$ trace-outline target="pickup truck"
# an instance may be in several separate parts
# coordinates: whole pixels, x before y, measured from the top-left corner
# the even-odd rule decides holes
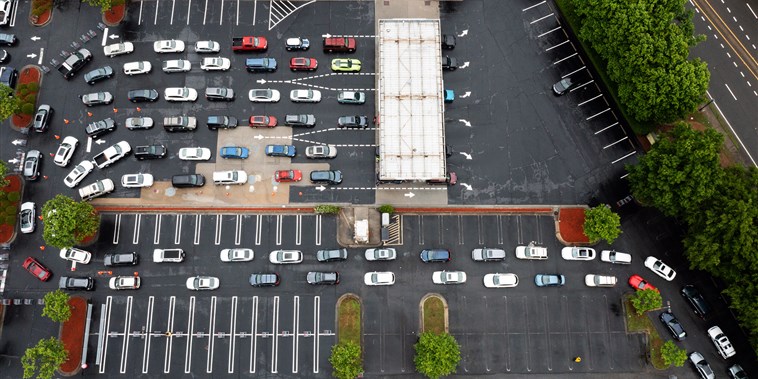
[[[107,167],[118,160],[122,158],[131,152],[131,147],[127,141],[121,141],[116,144],[109,147],[100,153],[94,156],[92,160],[97,167],[101,169]]]
[[[332,37],[328,38],[324,38],[323,43],[323,48],[324,52],[329,53],[335,52],[342,53],[351,53],[355,52],[356,48],[356,41],[354,38],[338,37]]]
[[[247,51],[267,51],[267,41],[265,37],[246,36],[244,37],[236,37],[232,39],[232,51],[236,52]]]
[[[153,254],[153,262],[160,263],[165,262],[169,262],[178,263],[183,261],[185,256],[183,249],[154,249]]]
[[[64,61],[57,69],[67,80],[73,77],[79,71],[85,66],[85,64],[92,60],[92,55],[89,50],[82,48],[72,53]]]
[[[547,249],[546,247],[536,246],[533,242],[525,246],[517,246],[515,254],[517,259],[525,259],[544,260],[548,258]]]

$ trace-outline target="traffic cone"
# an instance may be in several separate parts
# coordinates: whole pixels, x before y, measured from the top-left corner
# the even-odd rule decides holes
[[[137,112],[141,112],[141,108],[140,107],[136,107]]]
[[[44,175],[43,177],[46,181],[48,178],[48,176]]]
[[[44,251],[45,250],[45,246],[43,245],[39,247],[40,249],[40,250]]]
[[[64,118],[64,122],[65,124],[69,124],[71,122],[69,120]]]
[[[90,118],[93,114],[92,113],[88,111],[87,113]]]
[[[60,139],[60,136],[58,135],[54,135],[55,139],[58,140]]]
[[[54,157],[54,154],[53,153],[49,153],[50,156],[53,157]]]
[[[118,113],[118,109],[114,107],[113,110],[114,113]]]

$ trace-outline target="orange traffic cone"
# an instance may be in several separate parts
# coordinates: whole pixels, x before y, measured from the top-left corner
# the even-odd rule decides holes
[[[60,138],[60,136],[58,135],[54,135],[54,138],[57,140],[61,139]]]
[[[89,117],[90,115],[90,118],[93,114],[92,113],[88,111],[87,113]]]
[[[141,108],[140,107],[136,107],[137,112],[141,112]]]
[[[114,113],[118,113],[118,109],[114,107],[113,110]]]
[[[71,122],[69,120],[64,118],[64,122],[65,124],[69,124]]]

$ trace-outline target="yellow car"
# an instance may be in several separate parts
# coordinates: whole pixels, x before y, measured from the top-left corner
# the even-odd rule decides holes
[[[332,60],[331,65],[331,69],[336,72],[359,72],[361,69],[361,64],[360,60],[351,58],[337,58]]]

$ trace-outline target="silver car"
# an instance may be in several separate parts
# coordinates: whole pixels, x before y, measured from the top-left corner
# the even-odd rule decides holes
[[[178,59],[176,60],[168,60],[163,62],[162,66],[162,70],[167,73],[186,72],[191,71],[191,65],[190,61],[182,59]]]
[[[94,92],[96,93],[91,93],[81,96],[82,103],[87,106],[110,104],[112,103],[114,98],[110,92]]]
[[[131,117],[126,119],[125,125],[127,129],[133,130],[142,129],[151,129],[154,125],[154,120],[150,117]]]
[[[24,177],[28,180],[33,181],[38,179],[40,174],[40,169],[42,157],[41,152],[37,150],[30,150],[26,155],[23,168],[23,173]]]

